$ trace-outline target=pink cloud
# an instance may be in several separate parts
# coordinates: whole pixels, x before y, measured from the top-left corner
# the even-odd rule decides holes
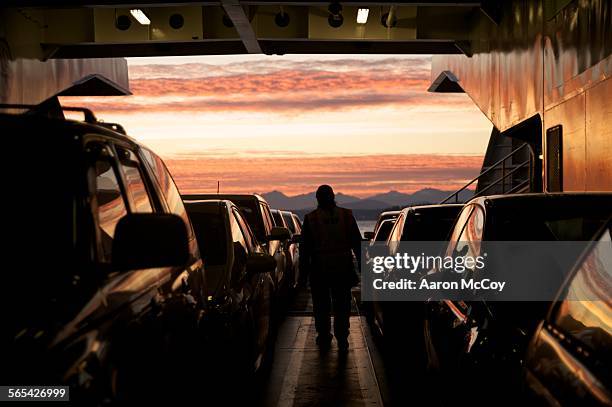
[[[447,190],[457,189],[479,173],[482,162],[482,156],[435,155],[388,155],[333,157],[262,157],[216,158],[206,155],[199,158],[191,154],[189,159],[165,159],[167,164],[182,192],[214,192],[218,180],[225,192],[260,193],[278,190],[290,195],[312,190],[320,183],[330,183],[339,191],[363,197],[391,190],[410,192],[429,187]]]

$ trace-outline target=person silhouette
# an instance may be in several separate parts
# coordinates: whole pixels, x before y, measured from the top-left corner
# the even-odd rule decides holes
[[[307,214],[304,219],[300,252],[301,283],[305,285],[305,281],[309,276],[317,337],[317,343],[321,349],[328,349],[333,338],[331,331],[331,313],[333,305],[334,317],[334,333],[339,349],[344,351],[348,350],[349,322],[352,298],[351,288],[358,283],[353,254],[359,265],[361,260],[361,245],[362,237],[351,210],[336,206],[334,190],[328,185],[320,185],[316,192],[317,209]]]

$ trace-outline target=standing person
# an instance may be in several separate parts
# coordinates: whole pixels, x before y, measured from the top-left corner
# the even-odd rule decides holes
[[[328,349],[333,337],[331,333],[331,313],[333,304],[334,318],[334,333],[340,350],[348,350],[349,321],[352,297],[350,289],[359,282],[354,266],[353,255],[361,262],[360,250],[362,237],[353,214],[349,209],[341,208],[336,205],[334,191],[330,185],[322,185],[317,189],[316,196],[318,204],[317,209],[307,214],[304,219],[300,249],[300,267],[303,284],[309,275],[318,345],[322,349]]]

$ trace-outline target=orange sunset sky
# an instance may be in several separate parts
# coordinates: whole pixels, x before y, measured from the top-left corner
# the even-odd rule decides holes
[[[455,189],[478,174],[492,125],[465,94],[433,94],[426,91],[430,83],[430,56],[320,55],[280,56],[238,55],[163,58],[137,58],[128,60],[132,96],[116,97],[62,98],[63,104],[91,106],[101,120],[122,123],[130,135],[152,148],[165,160],[182,192],[214,192],[219,179],[222,192],[266,192],[277,190],[292,195],[313,191],[321,183],[330,183],[339,192],[364,197],[392,190],[410,192],[429,187],[448,190]]]

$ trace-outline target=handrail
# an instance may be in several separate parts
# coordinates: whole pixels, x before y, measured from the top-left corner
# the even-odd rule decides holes
[[[498,184],[503,180],[505,186],[505,179],[510,175],[514,173],[519,169],[523,168],[525,165],[530,163],[530,159],[520,164],[508,173],[506,171],[505,161],[513,156],[526,147],[528,147],[528,143],[524,143],[490,166],[485,170],[462,187],[445,198],[439,204],[447,203],[451,198],[455,197],[455,203],[458,203],[458,195],[467,188],[482,177],[496,170],[501,164],[503,173],[502,176],[489,185],[484,189],[478,192],[475,196],[478,196],[491,187]]]
[[[516,172],[521,169],[525,166],[529,164],[530,160],[528,160],[520,164],[512,170],[501,177],[495,181],[495,182],[488,185],[483,189],[478,192],[479,193],[474,194],[474,198],[481,195],[490,188],[495,186]]]
[[[508,190],[508,194],[511,194],[523,188],[531,182],[529,181],[531,180],[527,179],[525,180],[514,187],[509,191]]]

